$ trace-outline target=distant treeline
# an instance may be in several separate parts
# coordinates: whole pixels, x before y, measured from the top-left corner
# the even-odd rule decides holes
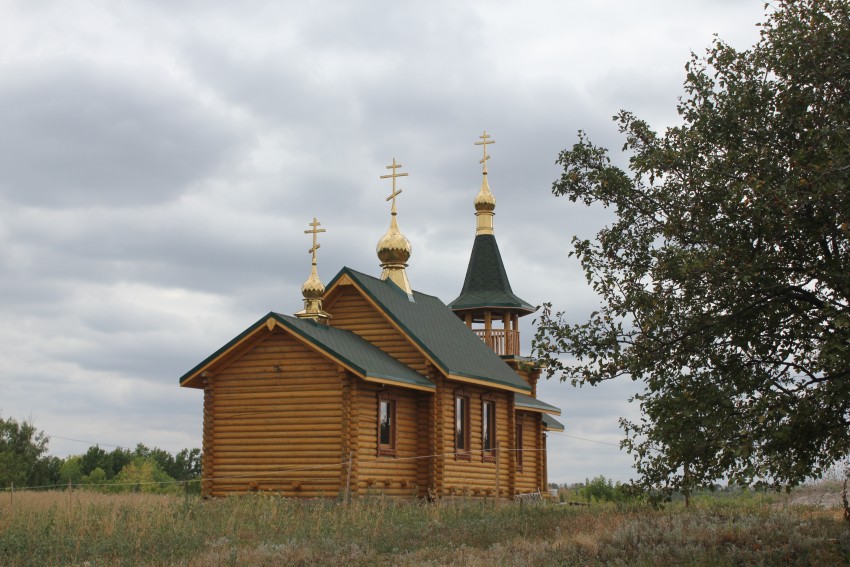
[[[116,448],[108,452],[98,446],[92,446],[83,454],[70,456],[64,459],[47,454],[49,437],[28,422],[19,422],[11,418],[5,419],[0,418],[0,488],[14,488],[72,486],[88,485],[92,488],[107,491],[139,490],[147,492],[169,492],[179,489],[177,481],[194,480],[200,478],[202,454],[199,448],[185,449],[173,454],[159,448],[150,448],[140,442],[134,449]]]

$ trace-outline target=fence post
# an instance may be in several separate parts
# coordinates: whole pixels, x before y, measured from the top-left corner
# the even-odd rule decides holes
[[[68,483],[68,498],[69,512],[72,506],[72,480],[73,479],[69,478]]]
[[[12,480],[11,484],[10,497],[10,505],[12,510],[14,510],[14,497],[13,499],[14,493],[14,483]]]

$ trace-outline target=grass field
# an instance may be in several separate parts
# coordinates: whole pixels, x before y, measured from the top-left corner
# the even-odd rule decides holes
[[[603,504],[581,507],[547,504],[502,504],[466,502],[421,503],[392,501],[378,497],[358,500],[346,505],[335,502],[301,502],[260,495],[204,501],[176,496],[136,494],[110,495],[80,491],[0,494],[0,566],[86,565],[194,565],[200,566],[249,565],[783,565],[850,565],[850,532],[838,508],[793,505],[788,497],[744,493],[734,497],[699,496],[689,510],[677,502],[660,511],[645,507]]]

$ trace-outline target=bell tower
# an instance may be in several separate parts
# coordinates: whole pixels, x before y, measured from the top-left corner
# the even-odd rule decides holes
[[[466,324],[470,329],[480,337],[498,354],[506,358],[514,358],[520,356],[519,318],[534,312],[535,308],[515,295],[512,291],[495,237],[493,220],[496,202],[488,183],[487,161],[490,157],[487,153],[487,145],[496,143],[485,130],[479,141],[474,144],[483,146],[483,156],[479,163],[483,166],[481,189],[473,200],[476,218],[476,232],[471,255],[461,293],[449,306]]]

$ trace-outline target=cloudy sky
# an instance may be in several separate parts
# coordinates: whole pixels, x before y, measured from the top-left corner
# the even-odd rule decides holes
[[[558,152],[574,143],[579,128],[616,153],[623,144],[610,117],[627,108],[660,129],[677,122],[675,108],[690,51],[704,52],[714,33],[741,49],[756,42],[763,0],[383,2],[157,1],[0,1],[0,416],[31,420],[51,437],[50,452],[60,456],[85,452],[88,441],[131,447],[140,442],[174,451],[201,444],[201,391],[178,388],[177,378],[269,310],[292,313],[301,308],[300,287],[309,272],[307,223],[316,215],[328,232],[322,236],[318,271],[326,283],[344,265],[379,276],[375,245],[389,223],[388,183],[378,179],[395,156],[405,167],[398,224],[414,245],[408,272],[413,288],[451,302],[460,291],[474,234],[473,198],[481,183],[477,138],[485,128],[498,142],[489,148],[490,185],[497,199],[496,233],[515,293],[534,305],[549,300],[578,322],[597,305],[575,260],[567,258],[572,234],[590,237],[605,223],[605,213],[551,196]],[[632,477],[631,457],[619,451],[618,417],[637,414],[627,400],[637,387],[628,381],[578,389],[556,381],[541,385],[540,397],[563,408],[566,434],[550,437],[550,481],[572,482],[600,474],[624,481]],[[530,316],[523,321],[524,352],[528,352],[532,329]]]

